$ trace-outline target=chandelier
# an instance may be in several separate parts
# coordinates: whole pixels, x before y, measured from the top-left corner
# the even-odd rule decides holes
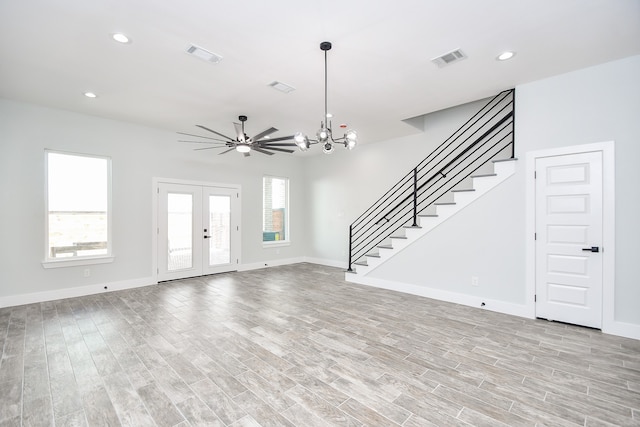
[[[331,42],[325,41],[320,44],[320,48],[324,53],[324,101],[325,99],[324,108],[325,115],[316,134],[316,139],[311,139],[305,134],[301,132],[297,132],[294,137],[295,144],[303,151],[307,151],[312,144],[321,144],[323,148],[323,152],[327,154],[333,153],[335,144],[342,144],[346,149],[351,150],[357,145],[357,132],[354,130],[347,130],[343,136],[338,138],[334,138],[329,119],[332,117],[328,112],[327,107],[327,53],[332,47]]]

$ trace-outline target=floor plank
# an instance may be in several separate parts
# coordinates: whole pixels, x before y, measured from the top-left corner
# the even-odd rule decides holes
[[[0,309],[0,425],[185,426],[255,427],[280,426],[496,426],[500,425],[547,426],[577,426],[640,425],[640,342],[571,325],[516,317],[345,282],[341,269],[305,263],[286,266],[186,279],[136,289]]]

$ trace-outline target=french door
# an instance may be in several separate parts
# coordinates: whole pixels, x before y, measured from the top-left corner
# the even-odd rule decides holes
[[[157,250],[158,282],[237,270],[240,237],[239,220],[239,188],[160,182],[158,186],[158,201],[157,214],[158,228]]]

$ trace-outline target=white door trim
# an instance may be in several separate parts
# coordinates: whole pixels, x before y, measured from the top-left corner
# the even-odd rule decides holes
[[[535,182],[534,175],[536,159],[545,157],[575,154],[598,151],[602,153],[603,179],[603,232],[602,249],[603,265],[602,332],[626,336],[615,322],[615,162],[614,141],[603,142],[533,151],[526,154],[526,234],[525,238],[526,246],[526,303],[528,317],[535,317],[535,303],[536,285],[535,268],[536,264],[535,251]]]
[[[157,190],[160,183],[173,184],[179,184],[209,187],[227,188],[236,190],[241,197],[241,184],[217,183],[203,181],[153,177],[152,180],[152,208],[151,234],[152,276],[153,284],[158,284],[158,228],[159,224],[158,217],[158,199],[159,195]],[[237,239],[238,266],[241,266],[241,239]],[[238,218],[241,218],[241,202],[237,208],[237,212]]]

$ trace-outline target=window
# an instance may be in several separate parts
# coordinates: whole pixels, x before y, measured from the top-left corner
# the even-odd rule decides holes
[[[289,179],[283,178],[264,176],[263,179],[263,242],[269,244],[289,242],[289,234],[288,227],[289,223],[288,208],[288,196]]]
[[[110,243],[110,158],[103,157],[46,151],[46,191],[46,245],[45,267],[52,267],[46,263],[69,265],[63,261],[89,260],[99,258],[109,258],[111,254]]]

